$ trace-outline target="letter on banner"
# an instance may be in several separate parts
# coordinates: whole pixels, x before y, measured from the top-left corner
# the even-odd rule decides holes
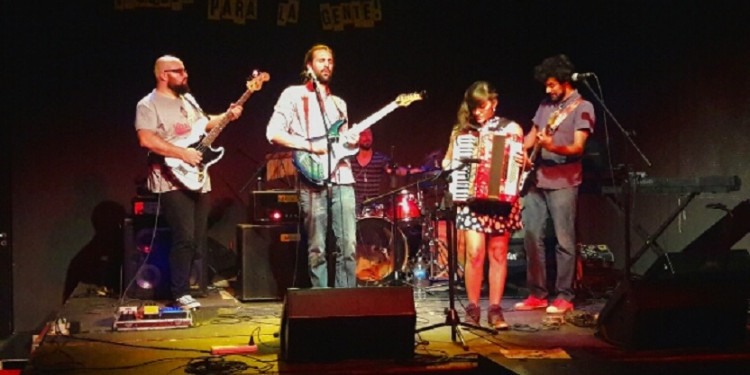
[[[183,0],[171,0],[171,10],[175,11],[179,11],[183,10]]]
[[[353,25],[354,23],[354,17],[353,10],[351,4],[352,3],[341,3],[340,6],[341,7],[342,23],[344,25]]]
[[[331,13],[331,7],[329,3],[320,3],[321,24],[323,30],[333,30],[333,23]]]
[[[368,1],[372,3],[373,11],[373,20],[376,21],[382,21],[382,8],[380,0],[370,0]]]
[[[278,4],[277,17],[277,26],[285,26],[287,21],[287,14],[289,6],[289,4],[284,2],[279,2]]]
[[[341,5],[334,5],[336,6],[331,6],[331,14],[333,26],[333,30],[336,31],[341,31],[345,28],[344,27],[341,11]]]
[[[299,19],[300,6],[299,5],[299,0],[289,0],[288,3],[287,23],[297,24]]]
[[[233,20],[234,16],[232,6],[235,0],[222,0],[221,3],[222,3],[220,7],[220,18],[226,20]]]
[[[245,23],[247,8],[247,0],[233,0],[233,10],[232,14],[234,15],[233,22],[237,24],[244,25]]]
[[[245,10],[246,12],[245,18],[251,20],[257,20],[258,14],[257,8],[258,4],[257,5],[257,0],[245,0],[246,2]]]
[[[369,28],[374,27],[374,13],[375,11],[372,0],[366,0],[361,2],[360,12],[361,16],[360,24],[362,28],[363,27]]]
[[[220,20],[220,11],[223,1],[224,0],[208,0],[207,3],[207,18],[210,20]]]

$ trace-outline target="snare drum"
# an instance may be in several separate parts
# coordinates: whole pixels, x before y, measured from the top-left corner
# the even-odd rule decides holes
[[[393,278],[395,271],[402,271],[406,269],[408,249],[406,237],[402,231],[388,220],[380,218],[361,218],[357,223],[356,273],[358,285],[378,285]]]

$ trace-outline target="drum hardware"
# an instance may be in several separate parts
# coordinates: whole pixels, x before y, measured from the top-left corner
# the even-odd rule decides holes
[[[429,211],[422,224],[422,243],[420,251],[424,250],[428,254],[429,274],[430,281],[447,280],[448,276],[447,269],[448,264],[447,259],[447,243],[440,238],[440,223],[435,217],[433,212]],[[443,227],[443,232],[446,230]]]
[[[366,199],[361,202],[361,210],[357,225],[357,277],[359,285],[377,285],[402,283],[404,274],[408,273],[411,269],[408,263],[410,249],[421,251],[421,245],[424,205],[422,201],[423,196],[419,186],[435,179],[438,175],[428,177],[394,189],[383,194]],[[410,188],[417,186],[416,195]],[[387,198],[391,204],[385,204]]]

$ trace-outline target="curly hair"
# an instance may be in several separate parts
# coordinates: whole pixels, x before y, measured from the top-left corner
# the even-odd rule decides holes
[[[555,56],[549,57],[543,60],[541,64],[537,65],[534,69],[534,78],[540,82],[545,83],[547,79],[551,77],[556,79],[560,83],[572,82],[572,75],[575,71],[575,68],[573,64],[566,55],[560,54]]]

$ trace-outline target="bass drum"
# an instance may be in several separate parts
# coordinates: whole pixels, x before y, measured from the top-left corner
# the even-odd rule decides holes
[[[405,235],[398,226],[394,227],[390,221],[382,218],[361,218],[357,223],[356,273],[358,285],[365,286],[374,286],[383,284],[393,279],[396,271],[404,271],[406,267],[408,254],[408,247]]]

